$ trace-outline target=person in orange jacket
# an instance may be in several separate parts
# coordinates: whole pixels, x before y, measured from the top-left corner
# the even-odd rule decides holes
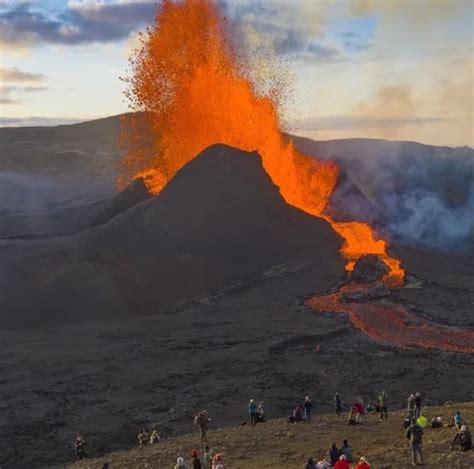
[[[335,469],[350,469],[350,468],[349,464],[345,455],[341,455],[339,459],[333,467]]]
[[[355,469],[370,469],[371,467],[370,465],[364,456],[362,456],[359,461],[360,462],[356,465]]]

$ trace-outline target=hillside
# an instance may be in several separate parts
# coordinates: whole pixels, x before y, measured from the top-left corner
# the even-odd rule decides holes
[[[398,411],[390,414],[388,421],[380,422],[377,415],[369,415],[361,425],[353,426],[347,425],[345,416],[338,419],[332,415],[316,416],[311,424],[290,424],[284,419],[271,420],[254,428],[249,426],[221,428],[210,432],[210,444],[214,450],[223,454],[227,469],[276,469],[302,469],[308,458],[323,459],[332,441],[340,446],[343,439],[347,439],[354,450],[354,455],[366,457],[374,469],[406,469],[409,465],[409,447],[402,426],[404,412]],[[196,431],[192,434],[166,440],[153,446],[115,452],[99,459],[91,459],[66,466],[71,469],[101,469],[103,464],[108,462],[111,469],[131,469],[146,468],[151,469],[172,468],[178,455],[183,455],[189,465],[191,448],[197,447],[198,435]],[[440,429],[425,428],[424,443],[425,469],[466,469],[474,467],[474,451],[463,453],[449,449],[455,430],[446,426]],[[474,401],[461,404],[446,404],[442,406],[425,408],[424,414],[429,418],[441,415],[446,425],[458,409],[467,422],[474,422]]]

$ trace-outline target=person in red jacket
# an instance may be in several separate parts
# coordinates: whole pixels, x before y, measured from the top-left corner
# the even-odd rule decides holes
[[[371,467],[367,460],[362,455],[359,462],[355,468],[356,469],[370,469]]]
[[[335,469],[350,469],[350,468],[349,464],[345,455],[341,455],[339,459],[333,467]]]

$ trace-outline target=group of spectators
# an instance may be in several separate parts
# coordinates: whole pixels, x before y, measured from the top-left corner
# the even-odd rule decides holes
[[[423,442],[424,430],[429,424],[428,420],[422,411],[422,396],[418,392],[407,397],[406,416],[402,425],[406,430],[406,437],[410,443],[412,466],[423,465]],[[208,439],[208,426],[211,419],[207,411],[203,410],[194,415],[194,422],[199,428],[199,442],[202,452],[202,457],[196,448],[191,451],[190,467],[186,463],[184,457],[178,457],[174,469],[225,469],[223,455],[219,453],[215,453],[210,449]],[[344,440],[340,447],[333,441],[324,459],[317,462],[312,458],[308,459],[305,469],[349,469],[351,463],[355,463],[354,469],[370,469],[370,464],[364,456],[360,456],[356,462],[353,454],[353,450],[348,441]],[[348,418],[348,424],[353,425],[362,424],[365,413],[378,412],[380,420],[388,419],[387,394],[383,389],[377,396],[377,403],[374,407],[370,402],[366,407],[362,399],[356,400],[350,407]],[[455,428],[455,435],[450,446],[451,449],[458,447],[463,451],[469,451],[472,447],[472,436],[459,410],[448,425]],[[288,420],[294,424],[301,422],[312,423],[313,403],[310,397],[306,396],[303,402],[296,406]],[[265,414],[262,401],[257,405],[254,399],[250,399],[247,406],[249,418],[248,422],[252,427],[265,421]],[[143,429],[137,435],[138,442],[140,447],[160,442],[160,435],[156,429],[149,433]],[[75,444],[78,460],[86,457],[86,443],[82,436],[78,436]],[[340,396],[337,392],[333,399],[336,418],[342,414],[342,401]],[[441,416],[431,418],[431,428],[439,428],[444,426]],[[102,468],[108,469],[108,462]]]

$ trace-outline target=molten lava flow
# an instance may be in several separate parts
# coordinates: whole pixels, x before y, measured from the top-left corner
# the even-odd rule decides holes
[[[258,87],[249,80],[231,45],[228,34],[231,27],[221,15],[217,3],[207,0],[188,0],[177,2],[165,0],[157,10],[155,26],[141,37],[142,46],[131,59],[133,77],[127,80],[130,86],[128,93],[134,111],[145,111],[141,114],[131,114],[126,119],[121,141],[125,154],[122,164],[122,176],[119,182],[122,186],[137,177],[143,177],[150,191],[157,195],[179,169],[207,147],[215,143],[223,143],[248,151],[259,151],[265,169],[279,189],[286,202],[316,216],[325,218],[344,239],[342,252],[347,260],[347,270],[352,270],[355,261],[362,255],[371,253],[379,255],[390,268],[389,279],[395,283],[402,283],[404,274],[398,261],[388,256],[385,241],[375,239],[373,230],[366,224],[355,222],[337,223],[323,213],[336,183],[339,167],[333,162],[323,162],[297,152],[292,143],[287,141],[281,132],[276,104],[279,96],[278,86],[263,94],[258,92]]]
[[[370,289],[376,288],[376,285],[358,284],[351,283],[344,286],[333,294],[315,296],[306,303],[317,312],[329,311],[333,313],[344,313],[348,315],[353,325],[367,335],[373,338],[404,348],[416,348],[420,347],[447,351],[474,354],[474,332],[468,329],[466,330],[437,324],[416,318],[404,307],[385,300],[372,303],[362,303],[347,301],[345,295],[352,294]]]

